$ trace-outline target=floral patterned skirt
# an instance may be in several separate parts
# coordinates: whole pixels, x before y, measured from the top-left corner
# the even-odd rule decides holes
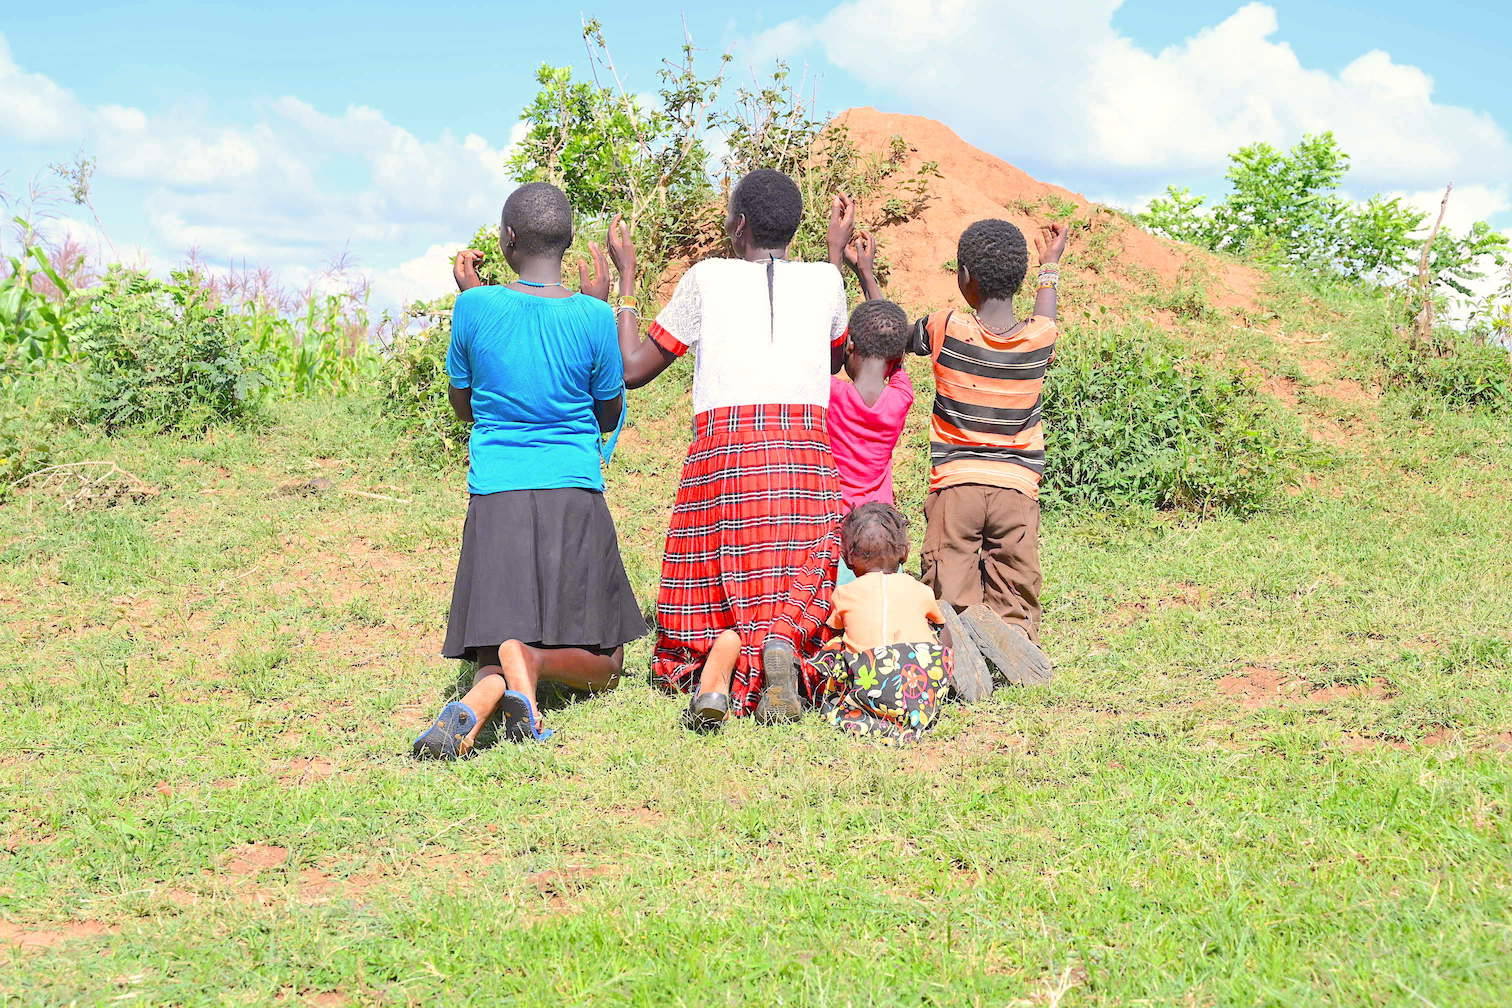
[[[952,679],[952,658],[950,650],[936,642],[892,644],[864,652],[825,650],[815,662],[824,675],[818,695],[817,708],[840,730],[899,744],[915,744],[938,719],[940,704]]]

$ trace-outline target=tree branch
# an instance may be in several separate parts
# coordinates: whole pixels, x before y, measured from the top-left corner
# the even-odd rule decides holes
[[[1421,250],[1419,263],[1418,280],[1419,295],[1422,301],[1409,344],[1416,350],[1432,344],[1434,318],[1431,280],[1429,274],[1429,260],[1431,249],[1440,231],[1453,185],[1452,181],[1447,187],[1441,202],[1437,218]]]

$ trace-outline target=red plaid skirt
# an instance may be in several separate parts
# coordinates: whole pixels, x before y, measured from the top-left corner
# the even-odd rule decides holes
[[[825,639],[839,553],[838,525],[842,516],[839,483],[821,407],[809,405],[763,405],[715,409],[696,415],[694,439],[684,466],[665,547],[657,611],[659,635],[651,666],[652,681],[668,690],[686,691],[695,688],[708,651],[720,633],[734,628],[743,643],[731,686],[731,711],[738,715],[753,713],[762,692],[760,649],[768,633],[784,637],[804,656],[815,652]],[[803,692],[811,701],[820,682],[803,662]]]

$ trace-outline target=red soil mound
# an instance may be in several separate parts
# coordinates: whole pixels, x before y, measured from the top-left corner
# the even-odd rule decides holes
[[[911,149],[898,177],[908,177],[926,161],[937,161],[941,178],[931,179],[930,200],[922,214],[911,220],[876,228],[879,247],[891,270],[887,285],[889,296],[912,309],[930,309],[960,304],[953,268],[958,237],[965,226],[980,218],[1003,218],[1022,228],[1030,240],[1052,219],[1069,219],[1075,224],[1064,290],[1068,309],[1128,308],[1135,299],[1173,290],[1186,281],[1200,286],[1213,307],[1247,311],[1254,306],[1261,279],[1256,271],[1183,244],[1165,240],[1136,228],[1126,217],[1062,187],[1041,182],[1006,162],[969,145],[947,126],[922,116],[883,113],[872,108],[856,108],[838,116],[859,149],[880,154],[888,150],[893,136],[901,137]],[[864,219],[884,200],[894,194],[882,192],[861,208]]]

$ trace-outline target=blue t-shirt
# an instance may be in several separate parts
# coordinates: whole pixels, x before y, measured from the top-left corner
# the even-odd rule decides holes
[[[542,297],[497,285],[475,287],[456,298],[446,368],[452,387],[470,388],[474,422],[470,439],[469,491],[475,495],[523,489],[584,488],[603,491],[598,443],[600,435],[593,402],[613,400],[624,392],[622,360],[613,310],[604,302],[582,294],[561,298]]]

